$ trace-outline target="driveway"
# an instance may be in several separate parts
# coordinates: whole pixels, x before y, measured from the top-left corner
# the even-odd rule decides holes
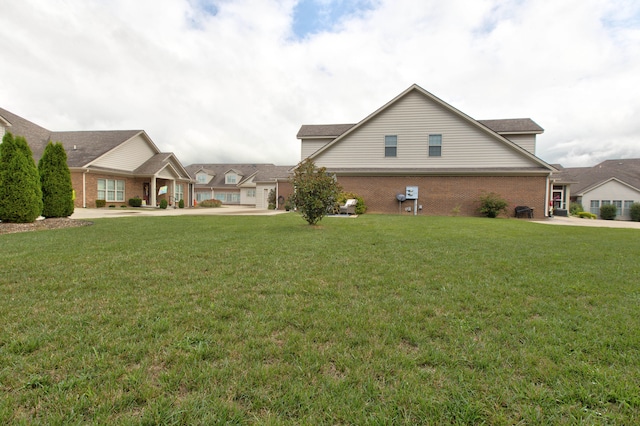
[[[152,216],[200,215],[272,215],[286,213],[285,211],[258,209],[254,207],[244,206],[224,206],[217,208],[189,208],[179,209],[170,208],[164,209],[143,207],[139,208],[76,208],[70,218],[73,219],[84,219],[111,218],[133,216],[147,217]]]

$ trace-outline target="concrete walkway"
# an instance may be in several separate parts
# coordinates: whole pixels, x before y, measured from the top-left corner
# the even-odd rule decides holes
[[[613,220],[591,219],[572,217],[566,217],[555,216],[547,219],[534,222],[543,224],[552,225],[581,226],[594,227],[619,228],[629,228],[640,229],[640,222]]]
[[[247,206],[224,206],[217,208],[190,208],[178,209],[170,208],[164,209],[140,207],[142,208],[122,208],[118,207],[112,208],[107,207],[103,208],[76,208],[70,218],[73,219],[86,219],[109,218],[139,216],[139,217],[162,216],[193,215],[273,215],[285,213],[287,211],[268,210]]]

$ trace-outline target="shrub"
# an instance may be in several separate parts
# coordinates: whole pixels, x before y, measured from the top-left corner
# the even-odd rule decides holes
[[[600,217],[605,220],[614,220],[617,214],[617,208],[615,205],[611,204],[605,204],[600,207]]]
[[[270,210],[274,210],[276,207],[276,194],[275,189],[271,189],[268,194],[268,209]]]
[[[38,170],[33,159],[32,153],[24,137],[19,136],[14,139],[12,133],[8,132],[3,136],[2,153],[0,157],[0,220],[5,222],[24,223],[34,222],[42,212],[43,204],[41,185]]]
[[[205,208],[214,208],[221,207],[222,203],[220,200],[212,199],[208,199],[210,200],[204,200],[199,202],[198,206]]]
[[[178,207],[182,209],[183,208],[185,207],[185,203],[183,199],[180,199],[178,203]]]
[[[106,206],[106,200],[101,200],[99,199],[95,201],[96,205],[97,208],[101,208]]]
[[[341,192],[341,188],[334,178],[327,173],[325,167],[317,168],[312,160],[308,158],[298,164],[291,180],[294,189],[293,202],[302,216],[310,225],[314,225],[324,217],[333,207],[336,203]]]
[[[67,163],[67,155],[63,145],[59,142],[53,143],[49,142],[46,147],[38,164],[38,168],[42,190],[43,204],[42,216],[46,218],[52,218],[69,217],[74,212],[73,191],[70,172]]]
[[[109,205],[109,208],[114,208],[117,206],[115,205],[111,204],[113,205]]]
[[[482,214],[490,218],[495,218],[502,212],[506,213],[508,204],[508,202],[502,198],[499,194],[493,192],[489,192],[480,196],[479,199],[480,204],[479,211]]]
[[[160,209],[166,209],[168,206],[168,201],[166,199],[162,199],[161,201],[160,199],[160,203],[159,205]]]
[[[571,215],[578,215],[579,213],[584,211],[584,209],[581,203],[577,203],[571,202],[570,205],[569,211]]]
[[[631,205],[630,210],[630,216],[632,221],[635,221],[640,222],[640,202],[636,202]]]
[[[141,207],[142,205],[142,199],[138,197],[133,197],[135,198],[130,198],[128,201],[128,205],[132,207]]]
[[[357,203],[355,207],[355,213],[359,215],[365,213],[367,208],[365,204],[364,199],[360,196],[352,192],[342,192],[338,198],[338,204],[344,205],[347,199],[356,199]]]
[[[582,218],[596,219],[597,217],[596,215],[589,212],[586,212],[582,211],[584,212],[579,212],[578,215],[581,219]]]

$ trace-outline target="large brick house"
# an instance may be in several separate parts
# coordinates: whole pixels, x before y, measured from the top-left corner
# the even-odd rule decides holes
[[[556,169],[535,155],[536,136],[544,131],[532,119],[475,120],[418,86],[413,85],[357,124],[302,125],[297,135],[301,142],[301,159],[309,158],[333,175],[346,191],[354,192],[363,197],[369,212],[438,215],[477,215],[478,199],[484,192],[497,192],[510,203],[509,213],[513,216],[515,206],[524,205],[534,208],[535,216],[547,216],[551,173]],[[407,195],[408,187],[417,192],[416,200],[398,201],[398,195]],[[292,191],[284,185],[279,192]]]
[[[6,132],[25,137],[33,153],[34,159],[38,163],[48,142],[60,142],[65,148],[75,194],[75,207],[96,207],[96,200],[104,200],[107,205],[125,205],[129,198],[139,197],[143,199],[146,205],[154,206],[165,198],[171,205],[184,198],[185,204],[189,207],[193,192],[193,181],[183,166],[173,153],[161,152],[144,130],[100,131],[50,131],[0,107],[0,139]]]

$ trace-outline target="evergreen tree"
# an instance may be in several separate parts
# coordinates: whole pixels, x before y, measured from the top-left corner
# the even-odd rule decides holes
[[[0,220],[6,222],[27,223],[35,221],[42,211],[42,194],[39,176],[31,151],[24,137],[15,137],[8,131],[3,138],[2,151],[0,158]]]
[[[73,191],[70,172],[67,163],[67,155],[62,144],[58,142],[56,144],[49,142],[38,164],[41,186],[43,197],[43,207],[42,216],[49,218],[68,217],[74,212]]]

